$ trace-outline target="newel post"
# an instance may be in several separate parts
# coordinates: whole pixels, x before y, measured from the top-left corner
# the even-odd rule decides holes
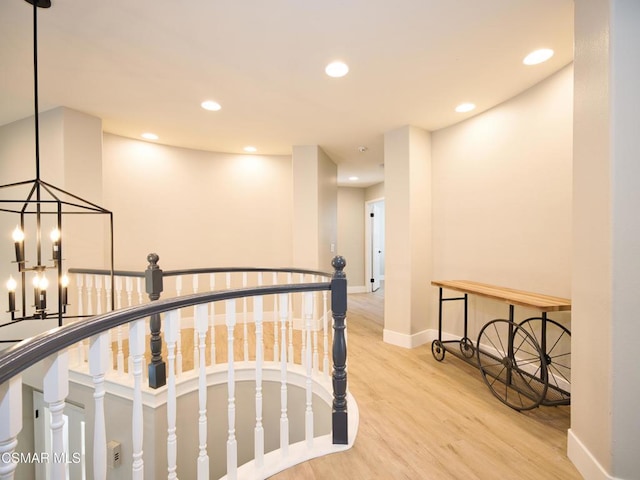
[[[153,314],[150,318],[150,340],[151,362],[148,366],[148,371],[149,387],[154,389],[166,385],[166,364],[161,357],[162,342],[160,334],[161,328],[161,319],[160,314]],[[146,257],[149,263],[145,273],[145,283],[146,291],[151,301],[158,300],[163,289],[163,273],[158,265],[159,257],[156,253],[151,253]]]
[[[347,307],[347,279],[343,270],[346,265],[345,259],[337,255],[331,262],[335,270],[331,282],[331,306],[334,325],[333,347],[332,351],[333,359],[333,371],[332,375],[333,387],[332,428],[333,434],[333,444],[348,444],[347,383],[346,361],[347,351],[345,332],[345,323]]]

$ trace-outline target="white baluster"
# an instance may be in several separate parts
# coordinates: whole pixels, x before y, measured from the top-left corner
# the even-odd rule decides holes
[[[66,350],[54,354],[46,358],[43,362],[45,371],[43,383],[43,394],[44,400],[48,405],[51,415],[51,423],[50,423],[52,443],[52,461],[49,465],[50,469],[50,475],[53,480],[62,480],[67,478],[68,471],[67,464],[64,460],[66,452],[64,442],[64,432],[65,420],[64,416],[65,400],[68,394],[68,355]]]
[[[288,304],[289,330],[288,358],[289,363],[294,364],[294,356],[293,333],[293,299],[290,294],[288,297],[289,306]],[[287,283],[292,285],[293,281],[293,277],[291,271],[287,275]],[[283,349],[285,344],[283,343]]]
[[[329,349],[328,320],[328,304],[327,300],[328,296],[328,291],[323,291],[323,353],[323,373],[326,379],[330,378],[329,377],[329,357],[328,353]]]
[[[248,338],[247,315],[248,315],[247,308],[247,298],[243,296],[243,358],[246,363],[249,359],[249,345]],[[242,281],[243,288],[247,288],[247,272],[243,272]]]
[[[279,353],[279,342],[278,319],[278,296],[274,294],[273,300],[274,304],[273,317],[273,326],[274,348],[274,354],[273,361],[275,362],[279,361],[280,354]]]
[[[93,276],[89,274],[85,275],[86,295],[86,301],[87,299],[86,308],[86,313],[89,317],[94,315],[93,304]],[[82,340],[83,352],[83,362],[88,358],[88,344],[87,340]]]
[[[197,461],[197,476],[198,480],[204,480],[209,479],[209,458],[207,452],[207,394],[205,342],[209,321],[207,304],[200,304],[195,307],[195,316],[196,328],[199,338],[199,385],[198,389],[199,395],[199,419],[198,423],[199,441],[199,453]]]
[[[83,292],[84,282],[84,277],[81,273],[75,276],[76,279],[78,295],[78,314],[81,318],[84,314]],[[82,341],[77,343],[76,353],[77,364],[82,365],[85,359],[84,350],[84,346]]]
[[[22,379],[21,375],[17,375],[0,385],[0,480],[13,480],[15,471],[17,467],[17,463],[13,461],[12,456],[18,444],[17,437],[22,428]]]
[[[276,362],[280,360],[280,345],[278,342],[278,334],[279,336],[278,327],[278,296],[274,294],[273,301],[273,361]],[[271,275],[271,283],[274,285],[278,285],[278,275],[275,271]]]
[[[131,277],[125,277],[125,286],[127,297],[127,305],[132,307],[133,303],[133,278]]]
[[[117,326],[117,354],[116,359],[117,371],[120,375],[124,374],[124,357],[122,335],[123,326]],[[116,308],[121,310],[122,306],[122,277],[115,277],[115,285],[116,293],[115,291]]]
[[[175,363],[176,357],[175,353],[176,347],[176,343],[180,333],[180,320],[179,311],[176,310],[165,313],[165,319],[164,334],[167,347],[168,376],[167,381],[167,423],[168,427],[167,448],[168,479],[176,479],[177,457],[176,413],[176,380]]]
[[[193,366],[194,370],[196,369],[199,361],[199,357],[198,334],[197,330],[194,324],[193,337]],[[199,287],[198,274],[194,274],[192,277],[192,285],[193,293],[197,293]]]
[[[103,313],[102,298],[104,292],[103,289],[103,276],[97,273],[94,277],[95,281],[94,281],[96,292],[96,315],[100,315]],[[108,362],[109,370],[113,369],[114,361],[114,355],[112,343],[112,333],[110,330],[109,335]],[[110,305],[107,301],[107,311],[110,311]],[[110,284],[109,281],[105,283]]]
[[[93,286],[93,276],[87,274],[85,277],[86,282],[87,300],[87,315],[92,316],[94,315],[93,310],[93,294],[92,290]]]
[[[80,316],[84,315],[83,289],[84,285],[84,277],[82,274],[78,274],[75,276],[78,294],[78,302],[77,300],[78,305],[77,307],[78,311],[78,315]]]
[[[105,387],[104,382],[105,376],[108,366],[108,349],[111,348],[109,334],[105,332],[92,337],[90,341],[89,362],[90,373],[93,377],[94,389],[94,428],[93,451],[93,479],[106,479],[107,469],[107,453],[106,430],[104,405]]]
[[[108,366],[109,371],[113,370],[114,366],[114,360],[117,359],[117,353],[118,346],[117,342],[118,338],[118,331],[119,327],[116,328],[109,331],[109,337],[111,341],[109,347],[109,357],[110,355],[109,368]],[[112,287],[111,278],[105,276],[104,279],[105,303],[105,308],[107,312],[113,311],[112,292]],[[116,339],[115,342],[113,340],[114,334]]]
[[[280,315],[282,344],[280,364],[281,366],[281,407],[280,430],[280,447],[283,458],[288,456],[289,440],[289,430],[287,408],[287,355],[285,347],[286,341],[287,322],[289,302],[289,294],[279,294]]]
[[[216,357],[215,334],[215,302],[213,302],[210,307],[211,309],[211,317],[210,322],[211,326],[210,333],[210,364],[215,366],[216,362]],[[210,290],[215,292],[215,273],[211,273],[209,277],[210,283]]]
[[[263,297],[253,297],[253,310],[255,326],[255,331],[256,351],[255,355],[256,359],[256,394],[255,398],[256,420],[256,424],[254,434],[254,455],[256,467],[261,468],[264,464],[264,430],[262,422],[263,399],[262,390],[263,360]],[[262,283],[261,273],[259,279],[259,285],[263,284]]]
[[[114,279],[114,285],[115,289],[114,293],[115,307],[117,309],[121,309],[122,307],[122,302],[123,282],[123,278],[117,275]]]
[[[228,340],[228,378],[227,382],[228,392],[228,429],[227,452],[227,479],[232,480],[237,480],[237,442],[235,434],[235,376],[234,353],[234,330],[236,323],[236,310],[235,299],[225,301],[226,310],[225,314]]]
[[[112,292],[112,287],[111,278],[109,277],[105,277],[105,281],[106,305],[106,311],[109,312],[113,310],[112,305],[112,304],[116,302],[112,302],[112,296],[114,292]],[[115,282],[115,277],[114,279],[114,284]]]
[[[125,287],[127,295],[127,306],[131,307],[133,304],[133,277],[125,277]],[[131,348],[131,344],[129,347],[129,354],[127,360],[127,365],[129,376],[132,376],[133,372],[133,360]],[[125,328],[129,328],[129,334],[130,335],[131,323]],[[129,336],[129,341],[131,341],[130,339],[131,337]]]
[[[130,331],[129,342],[132,361],[132,369],[134,381],[134,386],[132,412],[132,445],[133,449],[132,480],[143,480],[144,476],[143,447],[143,419],[142,396],[142,366],[145,347],[145,342],[146,324],[144,319],[136,320],[130,324]]]
[[[179,331],[177,337],[177,342],[176,365],[176,375],[179,376],[181,375],[183,370],[182,365],[183,355],[182,357],[181,340],[181,331]],[[182,292],[182,276],[176,276],[176,296],[180,296]],[[178,310],[178,316],[181,320],[181,310]]]
[[[103,312],[102,307],[103,285],[103,279],[102,275],[95,275],[96,298],[96,314],[100,316]]]
[[[317,375],[319,372],[319,363],[318,340],[318,323],[316,318],[314,318],[312,327],[313,333],[313,359],[312,363],[314,375]],[[313,294],[314,314],[315,316],[315,304],[318,293],[317,292]]]
[[[138,304],[142,304],[144,301],[144,293],[146,293],[142,286],[142,278],[140,277],[136,277],[136,287],[138,302]]]
[[[312,407],[312,369],[311,348],[307,348],[305,361],[306,367],[306,398],[305,421],[305,436],[308,449],[313,447],[313,441],[314,433],[313,425],[314,417]],[[304,315],[306,335],[307,345],[311,344],[311,324],[313,316],[313,292],[305,292],[304,297]]]

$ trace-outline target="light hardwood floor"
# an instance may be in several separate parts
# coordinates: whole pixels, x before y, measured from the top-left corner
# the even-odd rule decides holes
[[[566,455],[566,442],[570,419],[570,407],[541,407],[532,411],[519,413],[500,403],[485,386],[478,370],[449,355],[440,364],[433,358],[428,345],[409,350],[382,343],[383,297],[377,294],[355,294],[349,296],[348,319],[348,387],[359,405],[360,421],[358,436],[352,449],[303,463],[274,476],[275,480],[324,479],[462,479],[567,480],[582,478]]]

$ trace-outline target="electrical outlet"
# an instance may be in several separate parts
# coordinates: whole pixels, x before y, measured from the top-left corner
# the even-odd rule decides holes
[[[108,467],[112,469],[116,468],[120,466],[122,462],[121,455],[121,443],[114,441],[109,441],[107,444],[107,459]]]

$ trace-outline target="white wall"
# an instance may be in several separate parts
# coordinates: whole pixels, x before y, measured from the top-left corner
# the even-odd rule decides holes
[[[145,269],[147,253],[154,252],[160,254],[160,264],[163,269],[211,266],[290,266],[292,245],[291,158],[286,156],[266,156],[213,153],[161,145],[104,134],[103,181],[105,204],[114,212],[116,267],[127,269]]]
[[[385,196],[385,297],[384,308],[385,326],[383,334],[384,341],[400,346],[411,347],[425,343],[428,323],[428,297],[424,295],[426,279],[430,278],[432,269],[431,220],[431,163],[432,153],[430,133],[414,126],[404,126],[384,134],[385,182],[384,188]]]
[[[364,261],[365,209],[364,200],[365,188],[339,187],[337,208],[338,214],[338,241],[339,249],[337,253],[343,256],[347,261],[346,272],[350,291],[356,290],[363,291],[365,287]]]
[[[318,209],[319,213],[318,220],[318,242],[319,246],[318,257],[318,269],[325,272],[332,272],[331,262],[333,258],[338,252],[339,247],[337,239],[337,197],[338,193],[337,180],[337,166],[323,150],[318,148]]]
[[[290,199],[293,209],[292,252],[293,266],[328,272],[332,271],[331,261],[338,249],[337,242],[337,166],[318,145],[293,146],[292,161],[293,189]]]
[[[570,65],[544,81],[501,105],[458,124],[432,133],[433,209],[433,279],[467,279],[564,297],[571,296],[572,99],[573,69]],[[494,302],[484,301],[471,297],[471,338],[475,339],[482,324],[491,318],[505,318],[508,312]],[[428,286],[429,278],[425,278],[425,289],[430,288],[432,297],[431,328],[437,328],[437,289]],[[447,330],[461,335],[461,322],[444,325]]]
[[[568,455],[586,479],[638,478],[640,467],[638,444],[640,439],[640,378],[637,353],[637,340],[640,336],[640,324],[637,320],[640,303],[640,217],[637,212],[640,201],[640,139],[637,126],[640,74],[640,3],[630,0],[583,0],[575,4],[575,116],[573,272],[573,308],[574,322],[572,386],[575,390],[568,446]]]

